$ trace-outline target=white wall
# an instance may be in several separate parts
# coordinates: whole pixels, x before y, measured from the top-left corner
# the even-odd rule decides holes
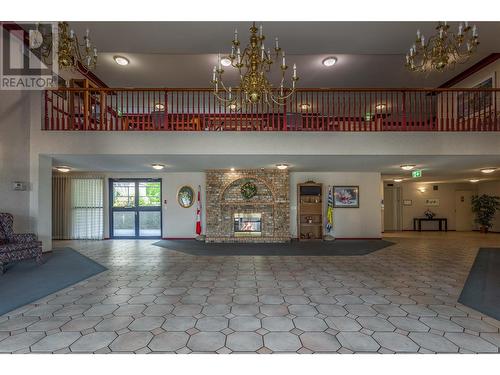
[[[29,209],[29,192],[31,188],[29,181],[29,135],[30,127],[29,119],[30,115],[29,108],[29,103],[26,92],[18,91],[0,91],[0,212],[7,212],[14,215],[14,230],[18,232],[25,232],[30,230]],[[11,184],[15,181],[25,182],[27,186],[27,191],[14,191]]]
[[[478,186],[478,194],[486,194],[500,197],[500,181],[498,180],[496,181],[489,181],[481,183]],[[500,232],[500,213],[498,210],[495,217],[495,218],[493,222],[493,226],[490,231]]]
[[[359,194],[360,208],[334,208],[334,234],[336,238],[381,238],[381,198],[382,200],[380,185],[381,177],[380,173],[372,172],[290,172],[290,228],[292,237],[297,237],[297,184],[312,180],[318,183],[323,183],[324,209],[326,213],[328,185],[336,186],[354,185],[359,186]]]
[[[494,88],[500,88],[500,60],[496,60],[496,61],[488,65],[479,71],[475,73],[453,86],[453,88],[470,88],[482,82],[487,79],[493,75],[496,75],[496,81],[494,78]]]
[[[438,217],[448,218],[448,230],[455,230],[455,224],[456,220],[455,213],[455,191],[460,190],[469,190],[477,193],[477,185],[470,183],[445,183],[435,184],[415,182],[401,182],[402,200],[412,200],[412,206],[402,206],[402,216],[403,230],[413,230],[413,219],[417,217],[422,217],[428,207]],[[435,206],[429,207],[425,205],[425,199],[439,199],[439,206]],[[417,189],[423,186],[426,190],[422,193]],[[434,185],[438,185],[438,191],[432,189]],[[437,226],[437,223],[431,224]]]
[[[182,208],[177,202],[177,192],[179,188],[185,185],[191,186],[197,195],[198,186],[201,185],[202,219],[202,232],[205,233],[205,213],[204,209],[205,205],[205,172],[169,173],[137,173],[88,172],[84,173],[75,173],[75,175],[87,175],[102,176],[105,178],[104,187],[104,211],[103,215],[104,223],[104,238],[110,238],[109,215],[109,179],[130,178],[162,178],[162,236],[165,238],[192,238],[196,236],[195,228],[196,216],[196,202],[189,208]]]
[[[205,192],[206,180],[204,171],[195,173],[165,173],[164,188],[164,192],[167,203],[163,219],[164,228],[163,237],[170,238],[191,238],[196,236],[195,226],[196,220],[196,213],[197,207],[196,202],[189,208],[184,208],[179,205],[177,201],[177,193],[180,187],[187,185],[191,186],[197,195],[198,186],[201,186],[202,222],[202,233],[205,234]]]

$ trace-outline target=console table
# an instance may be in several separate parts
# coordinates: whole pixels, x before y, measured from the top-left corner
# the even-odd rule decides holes
[[[444,224],[444,231],[448,231],[447,218],[431,218],[433,219],[427,218],[414,218],[413,221],[413,230],[416,231],[418,230],[419,232],[422,231],[422,221],[437,221],[439,224],[439,231],[443,231],[443,222]]]

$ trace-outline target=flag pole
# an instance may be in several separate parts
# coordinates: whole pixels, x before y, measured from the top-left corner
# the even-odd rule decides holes
[[[329,185],[328,188],[327,212],[327,218],[326,229],[325,240],[330,241],[335,240],[335,238],[333,232],[334,228],[333,211],[333,197],[332,186]]]

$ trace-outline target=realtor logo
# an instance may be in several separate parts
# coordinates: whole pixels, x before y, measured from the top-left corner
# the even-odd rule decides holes
[[[0,28],[1,32],[0,45],[0,90],[40,90],[57,86],[58,69],[57,52],[58,30],[57,23],[48,22],[42,23],[16,23],[2,22]]]

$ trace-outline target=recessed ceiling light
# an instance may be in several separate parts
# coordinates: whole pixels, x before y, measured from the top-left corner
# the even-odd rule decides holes
[[[327,67],[330,67],[336,64],[338,58],[330,56],[322,60],[322,64]]]
[[[230,171],[234,172],[236,170],[234,169],[236,168],[232,167],[231,166]]]
[[[161,164],[156,163],[151,165],[152,167],[153,168],[156,170],[161,170],[165,168],[166,167],[162,164]]]
[[[469,180],[471,183],[475,183],[481,181],[478,179],[471,179]]]
[[[155,106],[155,110],[159,111],[163,111],[165,108],[164,104],[160,103],[156,103]]]
[[[288,168],[288,164],[280,163],[282,164],[277,164],[276,167],[280,170],[286,170]]]
[[[386,108],[386,104],[380,103],[381,104],[378,104],[374,107],[378,110],[382,110]]]
[[[310,107],[312,106],[308,103],[303,103],[299,105],[300,109],[305,110],[312,108]]]
[[[58,166],[54,168],[56,169],[56,170],[60,172],[65,173],[69,172],[71,169],[70,167],[66,166]]]
[[[125,66],[129,64],[129,60],[125,57],[121,56],[114,56],[113,58],[115,62],[119,65]]]
[[[230,66],[231,64],[231,60],[228,58],[226,57],[221,59],[221,64],[224,66]]]
[[[403,179],[399,178],[395,178],[393,181],[398,183],[403,181]]]
[[[415,168],[416,166],[417,165],[408,164],[404,164],[406,165],[401,165],[400,168],[406,171],[409,171]]]
[[[494,168],[484,168],[480,170],[482,171],[480,172],[487,174],[495,172],[498,169]]]

